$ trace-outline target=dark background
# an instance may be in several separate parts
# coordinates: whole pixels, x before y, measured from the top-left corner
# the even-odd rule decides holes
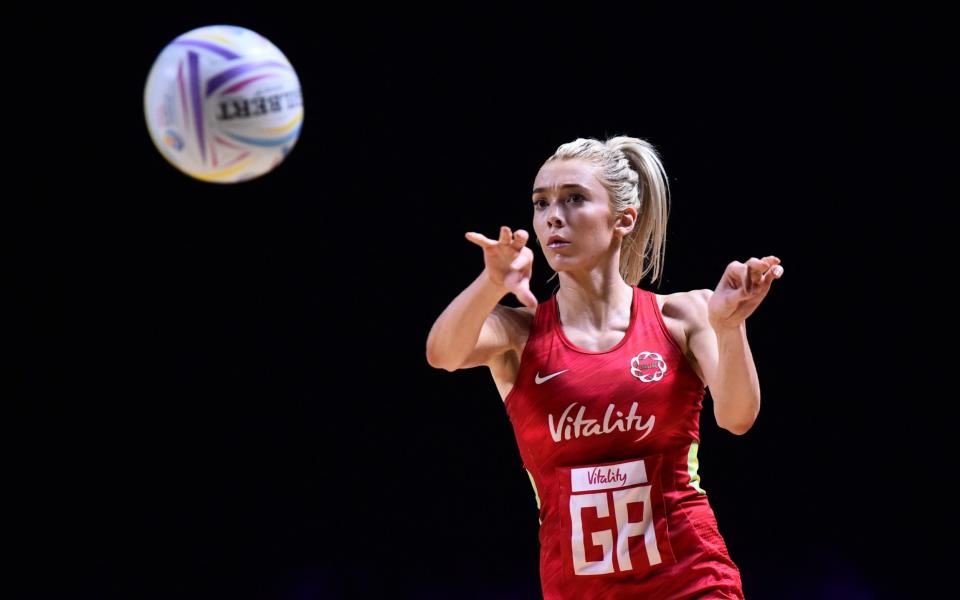
[[[434,319],[483,268],[482,251],[462,237],[468,230],[494,237],[500,224],[531,230],[529,195],[537,168],[560,144],[581,137],[638,136],[659,148],[673,190],[665,275],[659,294],[715,286],[728,262],[777,254],[786,273],[746,325],[764,396],[759,420],[744,437],[717,428],[708,399],[701,420],[700,473],[748,598],[894,598],[945,585],[941,544],[951,511],[939,459],[946,451],[945,391],[927,377],[940,367],[934,347],[947,305],[937,288],[946,240],[933,232],[949,200],[933,176],[946,168],[946,43],[937,30],[938,15],[708,9],[583,12],[391,10],[360,6],[304,12],[260,5],[260,10],[147,9],[34,15],[27,24],[51,42],[35,54],[51,120],[40,150],[66,167],[33,160],[22,220],[12,221],[11,285],[28,309],[16,315],[17,421],[13,421],[16,519],[28,533],[19,547],[32,596],[119,598],[538,598],[537,507],[505,412],[487,369],[444,372],[425,363],[425,340]],[[299,72],[306,110],[301,139],[284,163],[263,178],[236,185],[205,184],[178,173],[154,150],[143,120],[142,89],[155,56],[174,36],[216,22],[253,28],[281,48]],[[538,249],[532,290],[542,301],[553,291],[546,262]],[[64,129],[84,141],[78,146],[62,143]]]

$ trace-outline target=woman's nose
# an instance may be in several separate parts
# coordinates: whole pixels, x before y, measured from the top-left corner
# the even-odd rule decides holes
[[[559,202],[555,202],[547,208],[547,223],[562,224],[562,216],[560,213],[561,210]]]

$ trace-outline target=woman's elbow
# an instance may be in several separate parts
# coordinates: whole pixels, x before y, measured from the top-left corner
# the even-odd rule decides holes
[[[752,423],[750,424],[745,424],[726,426],[722,427],[726,430],[736,435],[741,436],[747,433],[752,427]]]
[[[428,344],[426,350],[426,362],[432,367],[436,369],[442,369],[451,372],[457,370],[457,367],[450,364],[442,359],[442,357],[438,356],[433,348]]]
[[[752,427],[756,419],[755,415],[752,419],[745,420],[725,422],[718,421],[718,424],[721,428],[726,430],[735,435],[741,436],[747,433]]]

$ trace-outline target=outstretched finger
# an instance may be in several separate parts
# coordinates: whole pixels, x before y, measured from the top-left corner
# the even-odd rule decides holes
[[[484,248],[495,246],[498,242],[490,239],[483,235],[475,232],[468,232],[464,235],[466,239]]]

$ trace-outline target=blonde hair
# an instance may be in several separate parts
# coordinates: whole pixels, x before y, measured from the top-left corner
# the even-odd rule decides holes
[[[651,283],[661,277],[665,256],[666,231],[670,200],[669,183],[659,155],[650,143],[642,139],[618,135],[605,141],[589,138],[580,138],[560,146],[544,164],[554,161],[576,159],[588,161],[598,166],[597,177],[609,193],[611,211],[616,218],[630,205],[636,208],[638,215],[634,230],[622,239],[619,272],[629,285],[635,286],[652,270]]]

